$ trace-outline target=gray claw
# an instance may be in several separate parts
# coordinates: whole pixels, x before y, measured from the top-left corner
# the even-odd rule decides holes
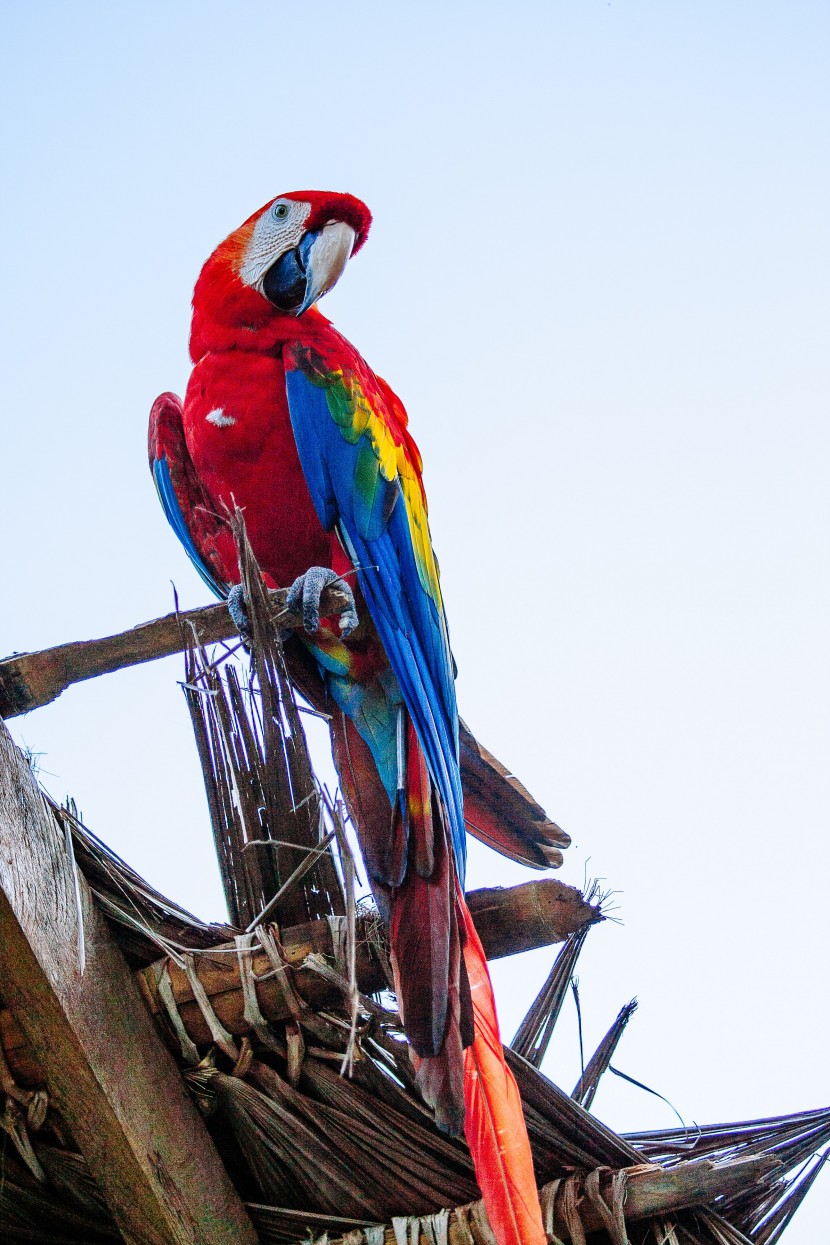
[[[329,568],[313,567],[296,579],[289,590],[286,607],[293,612],[302,614],[304,630],[310,634],[318,632],[320,624],[320,602],[323,590],[336,581],[340,591],[349,598],[350,604],[340,615],[339,624],[342,635],[346,637],[358,626],[358,619],[353,594],[348,584]]]
[[[231,588],[228,594],[227,601],[228,611],[240,637],[246,644],[250,644],[252,637],[250,619],[246,608],[243,589],[241,584]]]

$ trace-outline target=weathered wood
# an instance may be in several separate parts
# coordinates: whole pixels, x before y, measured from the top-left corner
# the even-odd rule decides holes
[[[598,907],[588,904],[577,889],[552,879],[543,879],[509,888],[489,888],[467,893],[467,902],[489,960],[562,941],[572,932],[602,919]],[[298,967],[311,953],[332,957],[334,950],[329,922],[321,920],[283,931],[282,944],[286,960],[292,967],[290,981],[301,997],[313,1008],[324,1008],[339,1000],[338,992],[316,972]],[[248,1032],[237,957],[226,952],[196,956],[197,973],[219,1019],[232,1034]],[[381,964],[371,945],[382,935],[376,918],[360,918],[357,936],[357,977],[360,990],[367,995],[387,986]],[[28,1086],[42,1083],[36,1063],[12,1017],[0,1007],[0,1035],[12,1072]],[[173,995],[189,1034],[198,1044],[210,1041],[210,1034],[185,973],[172,964],[168,965]],[[257,993],[262,1013],[271,1021],[285,1020],[290,1014],[284,993],[274,977],[258,982]],[[156,986],[158,966],[154,965],[135,974],[141,988],[154,1013],[163,1009]],[[271,966],[263,951],[253,953],[253,971],[258,975],[268,972]]]
[[[682,1162],[670,1169],[644,1165],[625,1169],[626,1189],[623,1206],[624,1220],[632,1222],[665,1215],[684,1209],[708,1206],[719,1196],[733,1196],[749,1188],[776,1170],[783,1170],[782,1164],[773,1157],[763,1156],[718,1163],[708,1160]],[[450,1210],[447,1228],[449,1245],[482,1245],[492,1245],[492,1236],[481,1202]],[[564,1241],[571,1240],[571,1229],[560,1209],[565,1181],[556,1181],[540,1189],[540,1199],[555,1238]],[[579,1219],[586,1235],[603,1230],[605,1226],[602,1215],[585,1192],[586,1180],[582,1175],[573,1176]],[[414,1243],[435,1238],[413,1227],[417,1221],[409,1220],[407,1239]],[[385,1228],[384,1245],[396,1245],[397,1235],[390,1224]],[[342,1237],[331,1245],[348,1245],[349,1237]],[[252,1206],[255,1219],[257,1208]]]
[[[89,1165],[126,1240],[141,1245],[254,1245],[256,1235],[173,1061],[158,1036],[121,953],[84,880],[75,870],[71,848],[41,796],[30,770],[0,724],[0,979],[4,998],[46,1078],[47,1090]]]
[[[563,941],[569,934],[601,919],[600,908],[587,903],[578,889],[551,879],[543,879],[505,888],[485,888],[469,893],[466,899],[488,959],[501,958]]]
[[[626,1218],[633,1221],[697,1206],[709,1205],[717,1197],[732,1197],[777,1170],[783,1171],[783,1166],[774,1156],[764,1155],[721,1162],[705,1159],[680,1163],[669,1169],[652,1167],[636,1168],[630,1173],[624,1208]]]
[[[564,940],[572,931],[601,918],[598,909],[586,903],[579,890],[549,878],[510,888],[493,888],[469,893],[467,900],[487,956],[491,959]],[[327,921],[319,920],[284,932],[282,944],[287,962],[293,966],[291,981],[300,996],[316,1011],[339,1000],[338,992],[314,970],[300,966],[311,953],[333,956],[332,935]],[[237,959],[234,955],[220,954],[215,956],[199,955],[196,962],[198,975],[218,1017],[231,1033],[245,1033],[250,1027],[244,1018],[244,1003]],[[375,918],[372,932],[365,917],[356,938],[356,967],[358,988],[368,995],[388,986],[380,960],[372,949],[372,941],[382,936]],[[168,968],[173,995],[188,1033],[198,1044],[210,1041],[210,1034],[186,974],[172,963]],[[258,984],[257,993],[263,1015],[271,1022],[286,1019],[290,1014],[283,989],[272,976]],[[164,1009],[156,988],[158,967],[153,965],[137,974],[154,1013]],[[253,953],[253,972],[258,976],[269,971],[270,963],[263,952]]]
[[[112,636],[70,643],[32,653],[15,654],[0,661],[0,718],[10,718],[48,704],[74,683],[175,654],[184,649],[191,627],[200,643],[207,645],[237,637],[237,629],[224,602],[161,617]],[[302,625],[302,619],[286,610],[287,588],[270,592],[274,618],[286,629]],[[348,605],[348,598],[335,587],[323,589],[322,614],[337,615]]]

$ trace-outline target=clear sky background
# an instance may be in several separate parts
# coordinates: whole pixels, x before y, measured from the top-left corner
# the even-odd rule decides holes
[[[185,606],[207,598],[159,510],[144,458],[147,412],[158,391],[186,387],[189,298],[200,265],[220,239],[274,194],[307,186],[354,192],[375,212],[372,237],[323,308],[405,400],[421,447],[458,668],[461,713],[575,839],[559,877],[576,884],[597,874],[616,890],[620,920],[592,931],[579,969],[588,1050],[631,996],[641,1001],[614,1063],[668,1096],[687,1121],[717,1122],[827,1105],[828,1084],[828,489],[828,157],[830,10],[825,3],[585,0],[460,4],[253,3],[27,4],[2,3],[3,466],[0,502],[6,599],[0,618],[0,653],[109,633],[168,611],[174,579]],[[89,825],[155,885],[204,917],[223,912],[194,746],[173,659],[83,686],[11,727],[16,738],[41,755],[44,783],[59,797],[73,793]],[[617,1130],[673,1125],[669,1107],[609,1075],[595,1111]],[[495,967],[505,1037],[509,1038],[552,960],[549,950]],[[830,1182],[824,1174],[785,1239],[803,1245],[826,1237]],[[545,1070],[569,1091],[580,1072],[572,1013],[566,1014]],[[518,881],[523,871],[476,849],[470,885]]]

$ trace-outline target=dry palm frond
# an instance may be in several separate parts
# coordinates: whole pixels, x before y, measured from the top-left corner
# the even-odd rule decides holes
[[[785,1192],[778,1198],[777,1203],[764,1211],[751,1228],[752,1240],[758,1245],[775,1245],[798,1209],[830,1156],[830,1147],[821,1154],[808,1161],[797,1175],[787,1183]]]
[[[697,1234],[694,1239],[712,1241],[716,1245],[753,1245],[752,1241],[737,1228],[720,1215],[713,1211],[703,1210],[704,1211],[687,1212],[679,1217],[679,1222],[695,1229]]]
[[[625,1138],[652,1161],[666,1163],[694,1157],[748,1156],[764,1153],[774,1154],[789,1168],[797,1165],[830,1142],[830,1107],[777,1117],[682,1129],[671,1129],[627,1134]]]
[[[384,1136],[384,1145],[390,1144],[395,1147],[400,1161],[406,1160],[411,1169],[420,1173],[425,1185],[435,1192],[437,1203],[473,1200],[479,1196],[468,1150],[462,1142],[447,1137],[437,1131],[429,1119],[414,1120],[388,1103],[371,1094],[359,1085],[350,1083],[320,1061],[310,1060],[304,1069],[303,1086],[315,1100],[335,1108],[345,1116],[354,1117],[374,1133]]]
[[[38,1144],[37,1149],[39,1163],[49,1172],[50,1180],[47,1184],[38,1183],[28,1171],[5,1151],[0,1154],[0,1239],[6,1245],[94,1245],[107,1245],[111,1242],[122,1242],[122,1237],[100,1199],[84,1191],[88,1183],[94,1183],[81,1156],[68,1155]],[[74,1158],[76,1171],[72,1172]]]
[[[595,1096],[600,1079],[609,1066],[626,1026],[638,1005],[636,999],[631,1001],[623,1007],[587,1065],[571,1095],[573,1099],[589,1110]]]
[[[256,1228],[262,1245],[295,1245],[299,1242],[315,1242],[326,1236],[332,1238],[343,1237],[353,1231],[371,1229],[364,1219],[353,1219],[302,1211],[295,1211],[260,1204],[248,1203],[247,1209]]]
[[[239,1147],[264,1197],[280,1205],[298,1209],[305,1208],[359,1216],[368,1212],[360,1191],[351,1178],[346,1163],[336,1160],[326,1139],[315,1126],[310,1127],[280,1103],[273,1101],[242,1080],[214,1070],[201,1069],[187,1075],[190,1081],[201,1079],[214,1099],[218,1115],[228,1123]]]
[[[738,1196],[723,1200],[717,1209],[733,1228],[760,1245],[769,1245],[778,1240],[811,1186],[825,1160],[830,1139],[830,1108],[784,1116],[683,1130],[663,1130],[659,1132],[631,1134],[628,1138],[648,1157],[665,1165],[689,1158],[708,1157],[721,1161],[765,1155],[774,1156],[784,1165],[784,1174],[769,1177]]]
[[[331,1105],[337,1098],[336,1076],[327,1075],[326,1066],[318,1066],[312,1073],[310,1060],[303,1077],[306,1085],[312,1077],[318,1091],[316,1099],[294,1090],[270,1068],[258,1064],[252,1071],[258,1087],[312,1126],[321,1127],[328,1141],[341,1156],[347,1155],[351,1172],[372,1189],[373,1202],[383,1217],[408,1207],[419,1214],[433,1210],[456,1197],[459,1186],[476,1190],[474,1181],[463,1176],[463,1163],[447,1164],[448,1156],[457,1157],[449,1146],[441,1147],[439,1139],[378,1104],[372,1104],[360,1090],[340,1096],[340,1106]],[[328,1092],[328,1102],[321,1091],[325,1085]]]
[[[233,938],[234,929],[228,925],[203,922],[154,889],[84,825],[70,808],[59,807],[44,795],[61,827],[71,829],[74,850],[79,867],[109,921],[113,922],[119,944],[133,966],[145,966],[158,959],[160,949],[170,944],[196,950],[210,947]]]
[[[566,1175],[575,1168],[587,1171],[600,1166],[619,1168],[643,1162],[641,1154],[589,1113],[540,1072],[510,1049],[505,1047],[505,1058],[519,1085],[532,1151],[537,1180],[541,1183]]]
[[[304,1238],[305,1226],[291,1236],[303,1216],[314,1239],[326,1231],[341,1237],[368,1223],[388,1223],[394,1214],[424,1215],[477,1196],[467,1148],[440,1135],[414,1092],[394,1075],[398,1042],[375,1015],[365,1017],[359,1032],[354,1081],[339,1077],[336,1068],[348,1039],[349,1017],[331,1014],[327,1035],[338,1049],[307,1048],[298,1090],[292,1087],[276,1069],[256,1058],[247,1070],[253,1085],[207,1065],[193,1072],[217,1106],[217,1141],[222,1149],[222,1120],[235,1137],[237,1165],[240,1151],[260,1193],[253,1213],[265,1241],[281,1245]],[[525,1103],[539,1183],[602,1167],[617,1170],[642,1163],[643,1154],[599,1122],[514,1052],[507,1052]],[[116,1239],[81,1158],[36,1143],[38,1156],[50,1179],[45,1201],[37,1201],[29,1173],[13,1183],[13,1204],[29,1216],[16,1235],[4,1235],[10,1242],[38,1240],[78,1245]],[[760,1178],[742,1198],[733,1199],[737,1213],[715,1202],[712,1213],[679,1212],[673,1219],[677,1245],[772,1245],[816,1175],[814,1164],[789,1182]],[[760,1122],[756,1133],[751,1124],[700,1129],[699,1145],[707,1145],[717,1161],[770,1153],[791,1157],[828,1127],[827,1112]],[[29,1235],[35,1206],[50,1207],[58,1193],[71,1212],[60,1224],[47,1216],[51,1235]],[[630,1245],[653,1245],[644,1225],[630,1224]],[[0,1227],[13,1222],[0,1201]],[[755,1198],[754,1222],[747,1221],[746,1205]],[[250,1177],[241,1186],[251,1196]],[[391,1032],[399,1019],[390,1012]],[[263,1057],[280,1063],[280,1057],[266,1053]],[[17,1195],[26,1186],[28,1202]],[[64,1199],[64,1185],[75,1191]],[[768,1234],[756,1236],[755,1224]],[[659,1144],[671,1150],[664,1135]]]
[[[826,1149],[822,1154],[811,1153],[790,1178],[779,1176],[724,1201],[719,1209],[748,1235],[765,1245],[778,1239],[797,1210],[822,1168],[830,1150]],[[804,1146],[792,1146],[773,1151],[777,1157],[788,1156],[782,1159],[790,1172],[793,1168],[792,1155],[800,1156]]]
[[[348,1113],[313,1100],[295,1090],[272,1069],[255,1061],[250,1071],[258,1088],[214,1071],[208,1084],[265,1196],[289,1207],[377,1220],[411,1207],[422,1213],[437,1209],[454,1192],[450,1177],[411,1146],[352,1111]]]
[[[588,926],[568,936],[560,949],[549,975],[520,1025],[511,1043],[512,1049],[535,1067],[540,1067],[548,1048],[557,1021],[566,997],[576,963],[588,932]]]
[[[303,853],[313,853],[323,838],[323,806],[312,768],[298,708],[287,674],[278,627],[274,623],[262,578],[247,540],[240,511],[231,517],[251,634],[252,676],[245,688],[232,661],[211,662],[194,638],[187,648],[184,687],[204,777],[214,838],[231,919],[239,928],[249,928],[260,920],[266,905],[272,905],[272,919],[289,926],[345,911],[341,882],[330,850],[321,851],[300,868]]]

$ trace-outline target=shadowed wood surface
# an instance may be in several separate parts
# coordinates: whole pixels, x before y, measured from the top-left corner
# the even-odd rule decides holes
[[[72,851],[20,753],[0,725],[0,968],[4,995],[37,1062],[44,1070],[48,1091],[100,1185],[115,1220],[128,1241],[148,1245],[253,1245],[257,1237],[171,1058],[157,1034],[122,955],[82,876],[75,870]]]

